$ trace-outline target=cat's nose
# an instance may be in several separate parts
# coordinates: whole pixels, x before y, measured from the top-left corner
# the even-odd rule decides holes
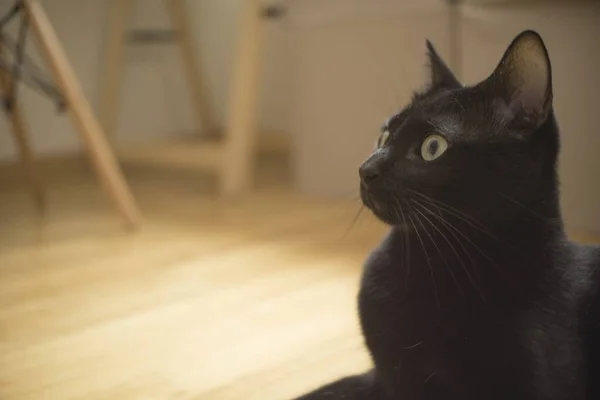
[[[370,184],[374,181],[381,175],[381,169],[379,164],[372,162],[368,161],[363,163],[359,169],[359,175],[362,182],[366,185]]]

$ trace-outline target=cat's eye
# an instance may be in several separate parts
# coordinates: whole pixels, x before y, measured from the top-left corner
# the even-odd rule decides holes
[[[389,132],[388,130],[384,130],[380,137],[378,141],[378,147],[383,147],[384,145],[387,141],[389,137]]]
[[[448,143],[445,138],[439,135],[431,135],[426,138],[423,143],[421,147],[421,152],[422,158],[426,161],[432,161],[438,158],[446,151],[448,147]]]

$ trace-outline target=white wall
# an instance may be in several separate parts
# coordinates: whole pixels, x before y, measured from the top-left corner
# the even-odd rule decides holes
[[[168,46],[130,46],[127,52],[118,135],[126,140],[179,134],[197,130],[179,60],[178,47]],[[57,32],[79,78],[88,99],[95,107],[98,97],[108,15],[108,0],[53,0],[42,3]],[[223,125],[227,111],[228,90],[238,14],[241,0],[188,0],[187,4],[198,51],[218,121]],[[73,152],[79,148],[79,142],[66,115],[57,115],[52,104],[26,87],[19,90],[21,104],[29,123],[35,149],[38,154]],[[264,85],[261,107],[261,123],[267,130],[285,131],[287,108],[280,94],[286,90],[287,75],[285,67],[286,59],[285,35],[279,34],[280,25],[276,22],[268,25],[268,41],[265,52]],[[163,0],[137,0],[130,27],[168,27],[169,20],[162,5]],[[0,160],[14,158],[14,148],[4,118],[0,117]],[[0,6],[0,16],[6,11],[12,2],[4,1]],[[28,45],[28,54],[37,55],[31,41]],[[13,21],[10,27],[13,33],[17,26]]]
[[[380,127],[386,118],[406,104],[413,92],[425,83],[425,37],[430,38],[442,55],[447,56],[449,48],[447,7],[440,0],[408,0],[401,2],[389,0],[373,0],[369,2],[338,0],[297,0],[293,5],[290,27],[293,73],[291,133],[295,142],[294,162],[298,184],[302,191],[311,194],[351,198],[357,196],[358,182],[358,166],[371,152]]]

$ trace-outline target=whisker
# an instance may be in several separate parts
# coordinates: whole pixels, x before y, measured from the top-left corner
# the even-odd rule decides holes
[[[549,224],[556,223],[556,221],[552,218],[546,217],[532,210],[525,205],[509,196],[500,192],[496,192],[498,195],[515,204],[531,214],[532,215],[536,217]]]
[[[405,286],[405,292],[408,287],[408,282],[410,274],[410,267],[409,260],[407,257],[408,246],[407,235],[407,231],[404,229],[398,229],[398,231],[401,236],[401,249],[404,259],[404,264],[406,269]],[[398,209],[400,213],[398,217],[399,221],[406,227],[406,221],[404,212],[402,206],[397,198],[394,198],[394,200],[398,206]]]
[[[433,198],[415,190],[408,188],[407,190],[429,201],[437,204],[442,207],[446,209],[457,213],[462,216],[463,216],[472,222],[479,225],[483,225],[473,217],[456,208],[449,205],[439,200]]]
[[[359,209],[353,220],[351,224],[347,229],[342,238],[345,238],[348,234],[354,227],[356,223],[360,217],[365,207],[363,204]]]
[[[480,295],[483,300],[485,300],[485,297],[474,279],[464,261],[454,246],[445,234],[428,218],[422,213],[418,210],[415,210],[420,214],[428,221],[445,240],[448,244],[456,256],[469,280],[474,287]],[[443,223],[447,222],[426,207],[420,203],[415,201],[415,205],[416,204],[426,210],[440,221]],[[474,262],[468,253],[468,252],[460,242],[460,240],[450,231],[451,234],[453,234],[458,243],[463,247],[463,250],[471,262],[472,265],[475,266]]]
[[[404,212],[401,205],[399,200],[395,197],[393,197],[394,202],[396,203],[398,208],[395,209],[399,224],[401,220],[404,225],[405,223],[404,216]],[[402,229],[398,229],[398,231],[401,236],[401,251],[404,257],[406,253],[406,233]],[[405,279],[406,287],[408,284],[408,275],[410,270],[407,262],[407,275]]]
[[[435,204],[439,209],[444,211],[460,219],[464,222],[468,224],[472,227],[478,230],[496,240],[502,242],[502,240],[500,239],[486,228],[483,224],[471,216],[438,200],[432,198],[411,189],[406,189],[415,194],[420,196],[431,204]]]
[[[448,228],[450,233],[456,238],[458,243],[462,248],[465,253],[473,265],[475,265],[474,261],[465,247],[462,243],[458,238],[454,232],[458,233],[458,234],[472,246],[488,261],[500,271],[505,272],[499,265],[478,246],[465,234],[448,221],[441,219],[441,222]],[[427,210],[430,214],[435,216],[439,218],[435,213],[431,212],[431,210]],[[420,207],[424,207],[422,203]]]
[[[438,214],[431,210],[422,203],[418,202],[417,204],[427,212],[438,219],[446,228],[450,234],[454,237],[459,245],[460,246],[471,263],[474,267],[476,265],[474,261],[469,252],[463,244],[462,242],[456,235],[453,230],[456,230],[458,229],[452,225],[449,221],[445,220],[439,211],[438,207],[434,204],[429,204],[429,205],[438,209]],[[449,226],[454,229],[450,230]]]
[[[486,228],[482,224],[473,217],[460,210],[449,205],[443,202],[444,201],[437,200],[422,193],[412,189],[406,189],[409,191],[444,208],[446,210],[454,212],[463,217],[482,228]]]
[[[424,194],[409,188],[407,190],[425,199],[435,203],[447,209],[457,213],[462,216],[463,216],[472,222],[480,225],[479,221],[465,213],[439,200],[437,200]]]
[[[451,95],[452,100],[461,108],[463,112],[467,112],[466,111],[462,104],[461,104],[456,96],[457,95],[453,95],[452,97]]]
[[[460,230],[454,226],[450,224],[448,226],[461,236],[470,244],[485,258],[490,262],[497,267],[499,267],[494,260],[490,257],[477,245],[466,235]]]
[[[406,265],[407,270],[406,279],[405,290],[408,290],[408,287],[411,267],[410,252],[410,230],[406,228],[403,235],[405,244],[404,247],[405,251]],[[407,220],[405,217],[404,211],[400,208],[402,215],[402,220],[405,227],[407,227]]]
[[[424,343],[424,341],[421,341],[413,345],[405,347],[402,348],[405,350],[410,350],[414,349],[418,347]]]
[[[447,268],[459,291],[463,298],[466,298],[465,294],[456,277],[452,269],[446,259],[441,250],[421,220],[417,215],[418,221],[427,235],[430,239],[432,243],[437,250],[445,264]],[[413,210],[415,211],[425,218],[429,223],[431,225],[439,232],[440,232],[426,216],[417,209]]]
[[[425,246],[412,217],[414,214],[411,212],[409,212],[408,216],[410,220],[419,241],[423,249],[429,267],[436,299],[439,307],[441,308],[441,303],[440,301],[434,274],[433,268],[430,260]],[[409,205],[409,210],[412,211],[412,209]]]
[[[431,126],[434,130],[435,131],[441,131],[440,127],[431,120],[429,119],[428,118],[425,122]]]
[[[398,207],[398,208],[393,207],[392,209],[393,209],[396,215],[397,220],[400,221],[401,217],[400,216],[399,210],[401,209],[401,206],[398,200],[394,197],[391,198],[395,201],[395,202]]]
[[[424,385],[436,375],[438,374],[435,372],[431,374],[424,380],[423,385]]]

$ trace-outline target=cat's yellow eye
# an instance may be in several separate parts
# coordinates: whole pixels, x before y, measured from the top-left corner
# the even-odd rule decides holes
[[[421,147],[421,152],[422,158],[426,161],[432,161],[440,157],[446,151],[448,147],[448,143],[445,138],[439,135],[435,135],[428,136],[424,141]]]
[[[378,147],[383,147],[387,141],[389,137],[389,132],[388,130],[384,130],[380,137],[378,141]]]

